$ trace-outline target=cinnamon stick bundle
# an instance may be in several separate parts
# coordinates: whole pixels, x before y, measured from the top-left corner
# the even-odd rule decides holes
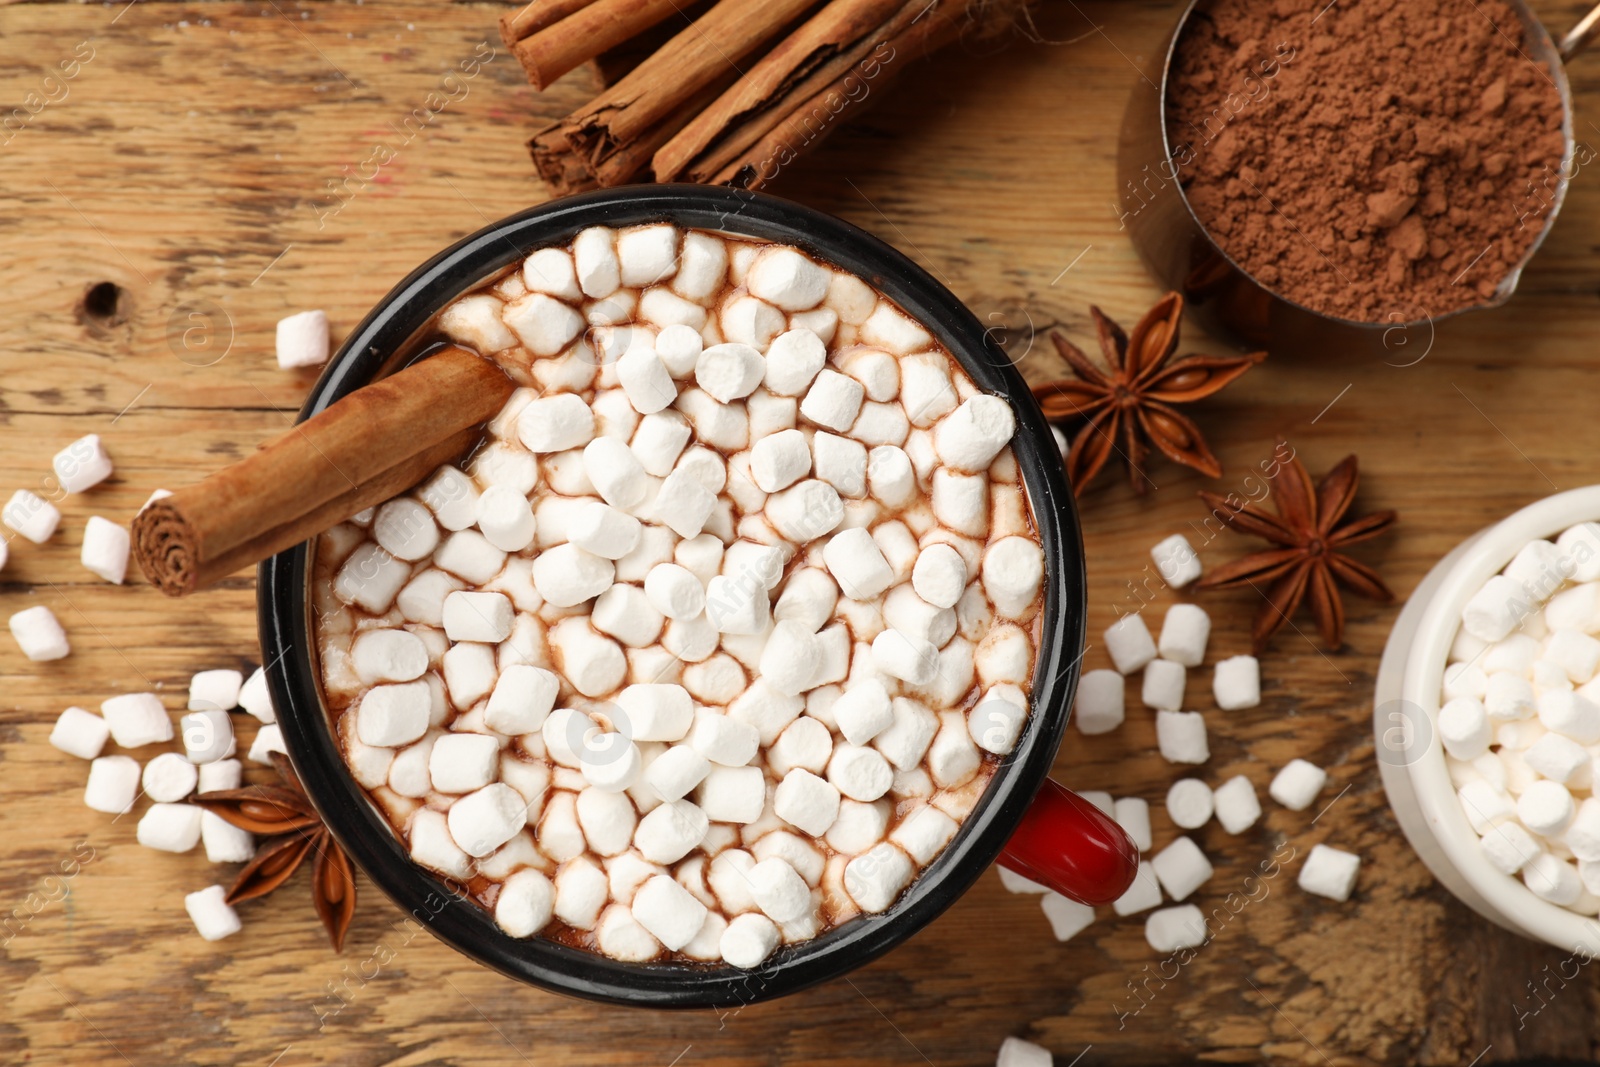
[[[991,38],[1025,23],[1027,0],[720,0],[707,12],[661,46],[629,74],[581,108],[537,133],[528,144],[539,175],[560,192],[620,184],[643,177],[760,186],[787,161],[810,149],[901,73],[910,62],[962,37]],[[527,8],[502,20],[502,27],[540,26],[512,47],[538,53],[530,78],[540,88],[558,67],[564,70],[614,44],[626,21],[607,22],[609,35],[595,32],[605,10],[642,25],[657,13],[653,0],[591,0],[575,13],[553,16],[543,3],[576,4],[581,0],[536,0]]]
[[[439,466],[464,453],[478,438],[481,426],[500,411],[515,385],[495,363],[453,345],[384,379],[357,390],[239,462],[147,506],[133,522],[134,554],[150,582],[168,596],[182,596],[294,545],[418,483]]]

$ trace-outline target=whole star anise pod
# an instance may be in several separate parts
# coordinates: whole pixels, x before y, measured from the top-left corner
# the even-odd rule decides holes
[[[1076,376],[1035,385],[1031,391],[1050,420],[1085,420],[1071,440],[1066,460],[1067,473],[1075,494],[1080,494],[1108,460],[1113,450],[1121,451],[1134,490],[1143,495],[1151,484],[1145,472],[1151,444],[1170,460],[1217,478],[1222,469],[1196,424],[1175,408],[1212,395],[1267,357],[1264,351],[1236,357],[1191,354],[1172,360],[1178,345],[1183,298],[1171,291],[1140,319],[1130,336],[1096,307],[1089,308],[1109,370],[1100,368],[1059,332],[1051,332],[1051,340]]]
[[[1396,511],[1386,510],[1354,518],[1346,518],[1358,486],[1357,456],[1349,455],[1314,486],[1298,456],[1279,462],[1271,493],[1276,502],[1277,516],[1253,504],[1241,504],[1205,490],[1199,494],[1217,519],[1237,531],[1263,538],[1280,547],[1261,550],[1214,570],[1195,584],[1197,589],[1257,588],[1265,597],[1252,626],[1253,646],[1258,654],[1306,599],[1322,637],[1331,651],[1341,647],[1345,616],[1338,585],[1380,602],[1393,601],[1393,594],[1376,572],[1342,553],[1345,548],[1384,533],[1398,520]],[[1289,446],[1279,440],[1279,456]]]
[[[251,861],[245,866],[224,898],[229,905],[263,896],[282,886],[308,857],[312,857],[312,903],[336,951],[340,951],[353,916],[356,902],[356,886],[350,861],[328,830],[305,793],[286,756],[274,751],[269,757],[283,784],[254,786],[198,794],[194,803],[234,825],[264,838]]]

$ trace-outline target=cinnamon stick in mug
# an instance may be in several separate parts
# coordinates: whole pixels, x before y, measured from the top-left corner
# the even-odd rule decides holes
[[[502,409],[515,386],[498,365],[465,349],[452,346],[390,376],[356,390],[245,459],[147,506],[133,521],[133,551],[148,580],[168,596],[183,596],[315,535],[362,510],[396,495],[472,446],[482,425]]]

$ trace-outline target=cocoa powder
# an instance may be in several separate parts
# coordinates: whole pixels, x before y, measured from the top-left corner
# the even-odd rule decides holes
[[[1365,322],[1436,315],[1485,302],[1538,238],[1563,163],[1562,100],[1545,64],[1531,61],[1517,14],[1501,0],[1335,0],[1218,0],[1192,17],[1176,52],[1166,115],[1175,164],[1195,212],[1223,250],[1269,289],[1320,312]]]

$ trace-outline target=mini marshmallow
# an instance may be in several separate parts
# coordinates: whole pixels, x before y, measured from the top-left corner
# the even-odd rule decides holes
[[[242,924],[234,908],[226,902],[226,890],[221,885],[213,885],[197,892],[186,894],[184,898],[185,909],[201,937],[207,941],[218,941],[242,930]]]
[[[173,740],[172,722],[158,697],[149,693],[119,695],[102,702],[100,710],[108,725],[113,739],[118,746],[126,749],[137,748],[147,744]]]
[[[655,864],[674,864],[684,857],[705,838],[710,822],[705,813],[687,800],[674,800],[657,806],[638,822],[638,828],[634,833],[634,847],[647,859]]]
[[[786,860],[775,856],[756,863],[748,873],[750,892],[757,906],[772,920],[779,923],[788,923],[798,920],[810,910],[811,902],[810,888],[804,880]]]
[[[476,521],[479,490],[471,478],[458,468],[447,465],[440,468],[418,489],[418,494],[440,526],[452,532],[467,529]],[[412,511],[395,513],[390,521],[392,537],[413,544],[417,550],[427,542],[429,536],[422,518]],[[379,509],[380,513],[400,507],[401,501],[390,501]],[[383,520],[374,518],[374,535],[384,534]],[[418,551],[415,558],[421,559],[431,547]],[[396,551],[403,558],[411,558]]]
[[[770,623],[770,602],[767,592],[756,582],[719,575],[710,579],[706,586],[706,616],[720,633],[751,636],[765,633]]]
[[[787,540],[801,545],[827,534],[839,526],[844,517],[844,505],[834,487],[817,479],[804,479],[789,488],[770,495],[766,510],[766,517],[776,531]]]
[[[1155,644],[1140,613],[1131,613],[1122,616],[1118,621],[1104,631],[1104,643],[1115,668],[1124,676],[1141,669],[1157,657]]]
[[[705,590],[699,579],[691,572],[677,564],[661,563],[652,568],[645,580],[644,593],[653,607],[669,619],[691,619],[699,615],[705,608]]]
[[[1539,722],[1548,730],[1562,734],[1581,744],[1593,744],[1600,740],[1600,705],[1575,692],[1559,690],[1541,692],[1537,700]]]
[[[1322,844],[1315,844],[1301,869],[1297,881],[1300,888],[1308,892],[1340,902],[1347,902],[1354,887],[1360,864],[1360,858],[1353,854]]]
[[[1294,759],[1282,768],[1273,779],[1268,789],[1269,795],[1278,803],[1291,811],[1302,811],[1308,808],[1322,789],[1327,779],[1326,771],[1302,759]]]
[[[592,408],[577,394],[564,393],[531,400],[517,416],[517,436],[524,446],[533,453],[555,453],[584,446],[594,438],[595,422]]]
[[[0,522],[33,543],[43,544],[52,536],[60,522],[60,512],[50,503],[28,490],[17,490],[0,512]]]
[[[1145,936],[1148,944],[1158,953],[1166,954],[1188,949],[1193,949],[1205,944],[1209,937],[1203,914],[1196,905],[1183,905],[1158,910],[1150,914],[1145,923]]]
[[[179,735],[185,749],[186,762],[197,765],[212,762],[232,755],[235,750],[235,739],[230,716],[225,710],[208,709],[183,715],[179,722]]]
[[[558,607],[572,607],[596,596],[611,586],[615,573],[613,562],[572,544],[554,546],[542,552],[534,559],[532,573],[534,584],[540,595],[549,603]]]
[[[323,365],[330,356],[330,330],[326,312],[318,309],[293,314],[276,322],[275,346],[277,363],[282,370]]]
[[[189,852],[199,843],[201,808],[193,805],[172,803],[156,803],[147,809],[137,825],[136,838],[139,844],[157,850],[178,853]]]
[[[1523,752],[1522,756],[1528,766],[1545,778],[1567,785],[1581,786],[1588,784],[1591,756],[1583,747],[1559,734],[1547,733],[1536,741]]]
[[[1183,829],[1197,829],[1210,820],[1214,811],[1214,800],[1211,788],[1199,779],[1181,778],[1171,786],[1166,797],[1166,807],[1173,824]]]
[[[886,911],[916,874],[915,866],[907,855],[891,843],[883,842],[850,860],[845,866],[844,885],[851,898],[867,913],[876,914]]]
[[[1586,633],[1570,630],[1554,630],[1546,640],[1542,652],[1542,659],[1559,664],[1574,683],[1579,684],[1590,681],[1600,663],[1600,642]]]
[[[1049,1051],[1040,1046],[1015,1037],[1006,1037],[998,1052],[995,1067],[1052,1067],[1053,1059]],[[1057,933],[1058,940],[1065,940],[1093,920],[1093,911],[1091,907],[1088,917],[1080,926],[1065,937],[1061,937],[1057,917],[1047,910],[1046,914]],[[1062,912],[1062,918],[1081,917],[1081,913]]]
[[[809,714],[797,719],[783,730],[767,752],[767,764],[775,774],[786,774],[797,767],[819,774],[823,772],[832,754],[834,742],[828,727]]]
[[[767,368],[761,353],[749,345],[733,342],[727,342],[706,347],[697,358],[694,372],[696,384],[705,392],[724,405],[745,398],[761,384]]]
[[[812,331],[805,329],[792,329],[772,339],[766,353],[764,384],[769,393],[779,396],[799,396],[807,392],[826,362],[826,349],[824,343]],[[842,430],[850,426],[847,421],[844,427],[833,427]]]
[[[696,790],[696,803],[711,821],[745,824],[754,822],[761,817],[766,795],[764,776],[761,768],[754,766],[740,767],[714,766]]]
[[[927,353],[902,358],[900,369],[901,379],[900,400],[912,425],[925,428],[956,408],[959,402],[951,383],[949,365],[939,353]]]
[[[959,823],[935,807],[928,805],[919,808],[902,820],[890,837],[890,841],[908,853],[919,866],[925,866],[952,840],[959,828]]]
[[[624,853],[628,848],[636,828],[637,814],[633,803],[622,790],[591,779],[594,784],[578,793],[575,808],[581,830],[590,849],[600,855],[609,857]],[[591,765],[586,762],[584,770],[587,777]],[[621,760],[605,766],[613,769]],[[633,767],[636,773],[638,765],[636,761]],[[637,748],[631,750],[637,757]]]
[[[547,876],[536,870],[524,868],[506,878],[495,901],[494,918],[500,928],[513,937],[530,937],[546,926],[554,915],[555,887]]]
[[[930,642],[936,647],[944,646],[950,641],[958,626],[957,614],[951,609],[937,609],[917,596],[908,583],[894,587],[882,601],[882,617],[884,625],[917,639]],[[993,651],[991,636],[997,641],[1004,637],[1003,627],[994,627],[985,638],[984,651],[986,662]]]
[[[884,795],[892,783],[893,771],[885,757],[873,748],[848,744],[836,745],[827,769],[827,780],[845,796],[860,802],[870,802]]]
[[[1537,704],[1533,689],[1527,679],[1507,671],[1498,671],[1489,675],[1483,705],[1487,714],[1491,719],[1501,722],[1526,719],[1536,714]]]
[[[1241,834],[1260,818],[1262,811],[1254,786],[1247,777],[1240,775],[1232,778],[1216,789],[1213,795],[1214,810],[1218,821],[1229,834]]]
[[[910,501],[917,491],[916,474],[907,453],[901,448],[887,445],[874,448],[869,452],[867,474],[869,492],[873,498],[890,507],[897,507]]]
[[[577,279],[584,295],[596,299],[610,296],[620,285],[620,265],[616,254],[614,233],[610,229],[596,226],[581,231],[573,241],[572,248]]]
[[[450,836],[467,856],[479,858],[490,854],[520,831],[526,823],[527,804],[514,789],[503,783],[495,782],[456,800],[447,812],[447,824]]]
[[[985,471],[1015,433],[1015,418],[1010,406],[1003,398],[986,394],[980,394],[969,398],[934,427],[934,444],[942,463],[954,469],[970,472]]]
[[[1208,614],[1197,605],[1180,603],[1169,608],[1164,618],[1158,646],[1160,657],[1191,668],[1200,666],[1203,662],[1211,626]]]
[[[847,433],[860,411],[864,398],[864,389],[860,383],[842,373],[826,368],[819,372],[807,391],[800,405],[800,414],[810,422],[839,433]],[[774,389],[769,382],[768,388],[775,392],[781,391]]]
[[[1141,690],[1141,701],[1147,707],[1159,710],[1178,711],[1182,706],[1187,670],[1180,664],[1158,658],[1145,665]]]
[[[778,927],[764,915],[751,912],[735,916],[729,921],[720,941],[719,948],[723,960],[732,966],[747,970],[755,968],[767,959],[776,948],[780,939]]]
[[[644,772],[645,781],[663,801],[678,801],[700,784],[711,770],[711,762],[689,744],[673,746],[652,761]]]
[[[819,568],[809,567],[792,572],[784,584],[784,590],[772,610],[773,618],[780,621],[795,621],[813,633],[819,630],[833,617],[839,594],[838,587],[826,571]]]
[[[982,569],[982,580],[996,611],[1009,619],[1020,619],[1038,596],[1038,589],[1045,576],[1045,552],[1029,537],[1004,537],[985,548]],[[1149,641],[1149,629],[1145,638]]]
[[[834,486],[843,497],[860,498],[866,495],[868,455],[866,447],[859,442],[820,431],[813,433],[811,441],[813,460],[812,464],[816,477]]]
[[[1438,727],[1442,743],[1452,757],[1465,761],[1475,759],[1486,751],[1492,739],[1491,724],[1484,707],[1478,700],[1470,697],[1458,697],[1445,704],[1438,714]]]
[[[275,713],[264,670],[258,666],[240,688],[238,700],[241,708],[264,724],[270,724],[276,721]]]
[[[1151,858],[1151,866],[1166,892],[1174,901],[1182,901],[1213,876],[1213,866],[1192,839],[1186,836],[1178,838]]]
[[[1027,717],[1027,698],[1018,686],[1004,682],[989,688],[968,714],[968,730],[973,740],[984,750],[997,755],[1007,755],[1015,746]]]
[[[1112,904],[1114,912],[1119,916],[1128,916],[1157,907],[1162,903],[1163,898],[1159,882],[1149,862],[1140,860],[1135,876],[1127,891]]]
[[[840,800],[840,790],[831,783],[804,769],[797,768],[788,772],[776,789],[773,800],[773,811],[781,818],[814,837],[821,838],[837,818]]]
[[[717,497],[689,472],[677,470],[667,476],[660,488],[652,509],[653,517],[683,538],[692,538],[698,535],[705,526],[717,504]]]
[[[861,746],[866,744],[892,724],[894,718],[890,695],[882,683],[874,679],[867,679],[846,689],[834,704],[832,710],[840,732],[851,745]]]
[[[784,246],[768,246],[757,254],[745,277],[745,285],[750,293],[785,311],[795,312],[815,307],[829,291],[830,273],[794,249]]]
[[[29,660],[37,662],[51,661],[63,658],[70,653],[70,646],[65,632],[50,609],[42,604],[11,614],[9,621],[10,630],[20,649]]]
[[[1523,883],[1537,896],[1551,903],[1566,907],[1576,904],[1585,890],[1576,867],[1549,853],[1540,853],[1528,862],[1521,871]]]
[[[508,552],[519,551],[532,543],[536,529],[534,514],[525,494],[504,486],[492,486],[484,490],[478,501],[477,524],[485,539],[496,548]]]
[[[473,733],[447,733],[436,740],[431,749],[428,766],[431,783],[434,790],[448,794],[464,794],[483,787],[494,780],[499,766],[499,743],[493,736]]]
[[[875,638],[871,645],[872,659],[877,668],[884,673],[917,686],[924,685],[932,681],[939,668],[938,648],[930,642],[894,629],[886,629]]]
[[[989,498],[989,478],[985,475],[965,475],[938,466],[932,471],[931,504],[936,520],[951,530],[975,538],[987,536],[990,505]],[[996,571],[997,578],[1004,578]]]
[[[1529,784],[1517,798],[1517,814],[1519,819],[1529,830],[1547,837],[1555,836],[1565,829],[1574,817],[1576,808],[1571,793],[1559,782],[1540,780]]]
[[[819,639],[800,622],[780,621],[775,624],[760,657],[759,672],[772,688],[781,693],[794,696],[811,687],[821,661],[822,645]]]
[[[882,551],[866,529],[856,528],[842,531],[828,540],[822,552],[824,562],[844,594],[854,600],[870,600],[878,596],[895,581],[894,573]]]
[[[1122,724],[1125,717],[1124,677],[1115,670],[1095,669],[1084,673],[1080,680],[1076,697],[1074,717],[1078,730],[1086,736],[1108,733]]]
[[[1502,640],[1520,625],[1532,609],[1530,601],[1519,582],[1503,575],[1492,576],[1469,600],[1463,609],[1462,626],[1475,637],[1488,642],[1496,642]]]
[[[1180,533],[1169,536],[1152,547],[1150,554],[1163,580],[1173,589],[1182,589],[1201,576],[1202,566],[1196,551],[1184,535]]]
[[[1240,655],[1221,660],[1214,666],[1213,693],[1219,709],[1231,711],[1254,707],[1260,704],[1260,688],[1259,663],[1254,656]]]
[[[125,578],[130,549],[130,535],[127,529],[98,516],[90,516],[85,526],[80,557],[81,564],[92,573],[113,584],[122,584]]]
[[[416,681],[410,683],[374,686],[365,693],[357,707],[356,721],[357,735],[363,744],[379,747],[393,747],[410,743],[423,736],[428,727],[432,704],[432,693],[426,681]]]
[[[631,906],[633,918],[670,951],[678,951],[688,944],[700,930],[708,914],[706,906],[695,898],[669,875],[659,874],[646,881],[635,894]]]
[[[1040,905],[1051,927],[1052,933],[1058,942],[1068,941],[1090,925],[1095,919],[1094,908],[1052,892],[1048,892],[1041,897]],[[1048,1064],[1050,1060],[1047,1053],[1042,1063]]]
[[[83,759],[92,760],[99,756],[110,734],[110,727],[102,717],[79,707],[73,706],[65,709],[58,718],[49,736],[49,743],[60,751]]]
[[[201,841],[208,861],[214,863],[241,863],[249,861],[255,855],[255,839],[252,833],[229,823],[224,819],[210,811],[203,810],[201,816]]]
[[[431,554],[439,543],[439,529],[433,513],[423,504],[408,498],[399,498],[385,503],[377,509],[372,527],[373,535],[379,546],[396,558],[408,561],[420,560]],[[471,497],[474,521],[480,499],[475,490]]]
[[[1484,780],[1474,780],[1458,788],[1457,797],[1475,833],[1483,834],[1498,823],[1515,817],[1515,804],[1498,786]],[[1594,813],[1600,816],[1600,805]]]
[[[91,763],[84,796],[84,804],[93,810],[111,814],[123,814],[131,812],[140,784],[141,768],[136,760],[121,754],[95,758]]]
[[[569,305],[542,293],[529,293],[507,303],[502,312],[503,320],[530,353],[539,357],[555,356],[576,338],[585,325],[583,317]],[[560,450],[535,448],[531,443],[528,448],[534,451]],[[537,399],[531,405],[545,402]]]
[[[609,437],[597,437],[584,447],[583,458],[585,472],[598,493],[612,507],[626,512],[643,504],[650,487],[646,471],[635,452],[619,440]]]
[[[633,408],[641,414],[652,414],[666,409],[677,399],[678,391],[671,374],[654,349],[646,344],[631,344],[616,362],[617,379]]]
[[[1156,730],[1160,755],[1169,762],[1181,764],[1200,764],[1206,762],[1210,756],[1204,719],[1200,712],[1157,711]]]
[[[1524,828],[1516,822],[1507,821],[1494,825],[1480,839],[1486,857],[1492,866],[1506,875],[1514,874],[1542,852],[1541,848]]]
[[[965,590],[968,577],[965,563],[959,552],[947,544],[936,542],[921,550],[917,556],[912,575],[912,585],[918,596],[928,603],[941,608],[953,608]]]
[[[616,560],[625,556],[639,544],[643,526],[637,518],[597,501],[592,501],[579,508],[568,529],[568,536],[570,543],[587,552],[607,560]]]
[[[1139,798],[1119,798],[1114,801],[1113,812],[1114,819],[1128,835],[1141,853],[1149,851],[1152,846],[1152,840],[1148,802]]]

